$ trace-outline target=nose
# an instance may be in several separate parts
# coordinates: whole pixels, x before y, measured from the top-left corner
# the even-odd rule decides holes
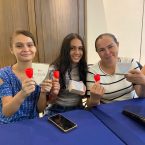
[[[110,52],[108,48],[106,48],[105,51],[106,54],[109,54]]]
[[[80,52],[79,48],[76,48],[75,51],[76,54],[79,54]]]
[[[28,51],[29,49],[30,48],[26,45],[24,45],[23,49],[24,51]]]

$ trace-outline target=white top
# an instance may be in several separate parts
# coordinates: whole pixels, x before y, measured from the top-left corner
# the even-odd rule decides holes
[[[100,102],[107,103],[114,101],[117,101],[129,99],[137,97],[137,96],[134,90],[133,85],[130,81],[129,83],[124,76],[125,75],[119,75],[115,74],[111,75],[104,72],[100,67],[99,62],[98,63],[90,67],[87,76],[87,95],[90,95],[90,88],[94,83],[94,74],[100,74],[101,80],[100,79],[100,84],[104,87],[105,91],[105,93],[102,98]],[[132,62],[131,69],[139,69],[139,67],[137,63],[134,59],[128,58],[120,58],[119,62],[124,62],[122,63],[128,62]]]
[[[82,96],[78,95],[74,93],[69,92],[68,87],[69,82],[71,79],[77,81],[80,81],[79,75],[78,68],[79,67],[76,66],[72,67],[72,69],[70,73],[71,77],[71,78],[69,76],[67,71],[65,75],[66,79],[66,89],[59,93],[58,95],[55,103],[62,106],[69,107],[73,106],[77,106],[81,104]],[[49,67],[49,77],[51,80],[53,72],[55,69],[56,71],[56,67],[53,65]]]

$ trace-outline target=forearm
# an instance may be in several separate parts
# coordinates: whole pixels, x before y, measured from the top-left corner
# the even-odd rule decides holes
[[[91,97],[87,98],[87,102],[86,103],[88,107],[92,107],[100,104],[100,98],[97,98],[93,99],[93,97],[89,96]]]
[[[145,86],[144,85],[140,85],[140,87],[139,85],[136,92],[139,97],[145,97]]]
[[[47,103],[46,93],[40,93],[39,99],[37,105],[38,110],[39,112],[43,112],[46,107]]]
[[[14,97],[13,96],[11,100],[1,106],[4,106],[2,108],[2,112],[5,116],[10,117],[11,116],[18,111],[21,105],[25,99],[25,97],[23,95],[22,91],[18,92]]]

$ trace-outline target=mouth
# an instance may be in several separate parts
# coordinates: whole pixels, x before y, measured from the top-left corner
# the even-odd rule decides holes
[[[24,57],[30,57],[32,55],[28,54],[24,54],[20,56]]]
[[[81,56],[75,56],[72,58],[77,60],[81,58]]]

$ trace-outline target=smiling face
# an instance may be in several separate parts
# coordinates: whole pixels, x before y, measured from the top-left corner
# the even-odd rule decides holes
[[[81,59],[83,55],[83,47],[82,43],[79,39],[75,38],[76,39],[72,39],[70,45],[71,49],[70,50],[70,54],[71,60],[73,64],[78,64]]]
[[[15,35],[12,40],[12,48],[10,49],[12,54],[14,54],[17,60],[17,62],[32,62],[33,58],[35,57],[36,49],[36,48],[32,39],[30,38],[32,37],[28,37],[22,34],[17,34],[19,35]]]
[[[99,39],[98,40],[96,43],[97,50],[99,57],[100,55],[101,61],[103,64],[112,64],[116,63],[117,57],[118,59],[118,54],[119,46],[118,42],[116,43],[111,36],[105,35],[103,36]]]

